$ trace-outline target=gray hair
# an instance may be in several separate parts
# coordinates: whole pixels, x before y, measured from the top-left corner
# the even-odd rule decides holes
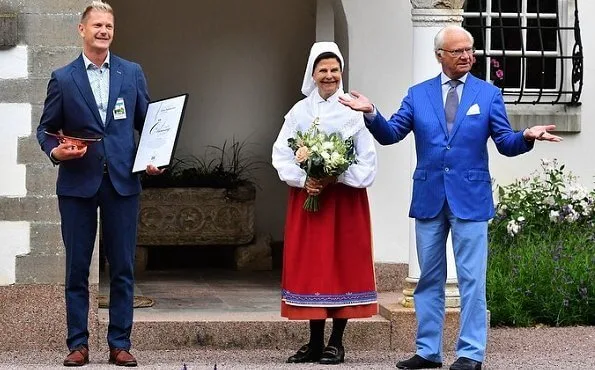
[[[456,25],[450,25],[442,28],[436,35],[434,39],[434,51],[438,54],[440,53],[440,49],[443,47],[445,35],[451,32],[461,32],[465,33],[473,45],[474,43],[474,39],[471,33],[464,28],[460,26]]]
[[[81,18],[81,23],[85,22],[90,12],[93,10],[110,13],[113,17],[114,13],[112,8],[108,3],[101,1],[92,1],[92,3],[88,6],[85,9],[82,13]]]

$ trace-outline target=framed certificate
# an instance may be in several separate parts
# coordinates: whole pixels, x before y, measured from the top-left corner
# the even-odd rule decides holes
[[[167,167],[171,165],[186,107],[188,94],[180,95],[155,101],[149,103],[132,171],[134,173],[138,173],[146,170],[147,165],[151,164],[159,168]]]

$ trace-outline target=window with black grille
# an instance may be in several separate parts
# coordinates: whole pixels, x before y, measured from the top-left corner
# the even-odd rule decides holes
[[[523,104],[559,104],[578,105],[582,88],[583,58],[578,17],[578,0],[466,0],[463,25],[474,37],[476,50],[476,62],[472,70],[473,74],[490,82],[501,88],[506,103]]]

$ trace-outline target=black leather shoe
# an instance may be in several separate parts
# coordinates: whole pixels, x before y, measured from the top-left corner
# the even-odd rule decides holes
[[[318,348],[312,348],[308,343],[299,349],[296,353],[287,359],[287,363],[300,363],[317,362],[320,360],[322,352],[322,347]]]
[[[338,347],[328,345],[330,346],[325,347],[323,351],[319,362],[320,364],[331,365],[342,363],[344,362],[345,354],[344,346]]]
[[[482,363],[468,358],[463,357],[459,357],[450,367],[449,369],[452,370],[481,370],[482,366]]]
[[[407,360],[399,361],[396,365],[397,368],[402,369],[422,369],[439,368],[443,367],[441,362],[435,362],[425,359],[417,354]]]

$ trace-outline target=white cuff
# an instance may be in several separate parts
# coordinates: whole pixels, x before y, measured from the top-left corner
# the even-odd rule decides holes
[[[50,157],[50,159],[54,165],[58,165],[61,161],[57,160],[54,156],[53,153],[56,148],[53,148],[50,152],[49,159]]]
[[[375,119],[377,114],[377,110],[375,106],[373,106],[373,112],[369,113],[364,113],[364,117],[367,122],[370,122],[374,120]]]

